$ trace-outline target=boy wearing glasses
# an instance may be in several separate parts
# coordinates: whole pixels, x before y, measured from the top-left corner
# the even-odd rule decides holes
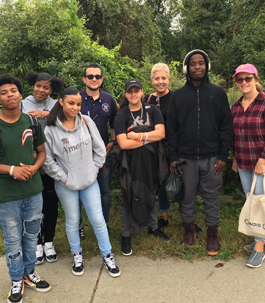
[[[113,96],[105,92],[100,89],[103,81],[102,71],[99,65],[95,64],[89,64],[84,71],[83,80],[86,86],[80,93],[82,97],[81,112],[82,114],[87,115],[94,121],[105,144],[107,156],[105,166],[100,170],[97,178],[101,193],[102,208],[105,221],[108,223],[110,206],[110,196],[109,183],[112,171],[112,166],[110,157],[110,153],[115,143],[114,120],[118,109],[117,104]],[[109,140],[108,127],[108,122],[111,130],[111,140]],[[83,229],[80,228],[81,240],[83,237]]]
[[[218,255],[220,248],[217,233],[220,218],[219,207],[219,190],[223,184],[222,173],[224,167],[227,161],[232,141],[233,125],[231,111],[229,107],[227,96],[225,92],[222,88],[210,83],[208,73],[211,67],[209,57],[204,51],[198,50],[193,50],[187,54],[183,62],[183,71],[186,75],[186,84],[181,88],[173,92],[168,108],[167,125],[167,134],[170,166],[171,170],[177,162],[181,162],[186,161],[187,165],[183,165],[183,174],[182,178],[185,189],[185,195],[181,203],[181,215],[185,232],[183,243],[189,246],[193,246],[195,237],[196,201],[198,188],[199,188],[201,197],[204,202],[205,217],[205,221],[207,228],[207,251],[208,255]]]

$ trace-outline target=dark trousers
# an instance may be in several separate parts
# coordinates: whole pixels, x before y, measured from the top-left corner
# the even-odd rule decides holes
[[[179,158],[180,162],[185,161],[187,162],[187,165],[182,165],[183,171],[182,179],[185,187],[185,194],[184,198],[181,203],[181,216],[183,221],[187,223],[191,223],[195,221],[196,217],[196,201],[198,189],[199,186],[200,195],[204,203],[205,218],[205,222],[207,226],[218,226],[220,218],[220,211],[219,201],[220,197],[219,190],[223,184],[222,171],[219,175],[214,173],[216,157],[206,159],[194,160]]]
[[[38,244],[42,244],[43,242],[43,237],[44,239],[44,243],[49,242],[53,242],[53,238],[54,238],[58,214],[58,198],[55,191],[54,186],[54,179],[53,179],[46,174],[41,176],[44,188],[42,192],[43,200],[43,207],[42,211],[43,215],[43,218],[41,226],[41,231],[38,236]]]

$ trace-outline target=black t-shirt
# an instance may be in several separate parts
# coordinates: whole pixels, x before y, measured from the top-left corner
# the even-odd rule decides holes
[[[168,90],[170,91],[165,95],[162,97],[160,97],[160,110],[163,116],[165,123],[165,127],[167,127],[167,115],[168,107],[171,95],[172,95],[172,91]],[[157,97],[153,95],[152,95],[150,99],[150,100],[149,104],[153,104],[157,106],[158,103],[156,101]],[[144,101],[147,102],[149,95],[147,95],[144,97]],[[157,108],[159,108],[158,106]]]
[[[133,111],[131,112],[128,106],[124,107],[121,111],[118,112],[115,118],[114,126],[115,134],[116,136],[123,133],[127,134],[128,131],[132,128],[138,125],[149,125],[154,126],[158,124],[163,124],[164,126],[164,122],[163,117],[160,111],[156,106],[143,103],[143,113],[141,117],[141,109],[137,111]],[[147,109],[150,108],[150,109],[148,114]],[[149,116],[149,113],[153,113],[151,114]]]

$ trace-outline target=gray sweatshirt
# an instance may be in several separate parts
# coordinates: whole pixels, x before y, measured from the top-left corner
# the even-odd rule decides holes
[[[48,98],[46,100],[42,101],[37,101],[32,95],[29,96],[23,100],[21,102],[20,106],[21,112],[26,113],[35,109],[37,110],[46,111],[51,111],[57,101],[57,100],[52,99],[49,95]],[[47,120],[47,118],[43,119],[39,119],[39,120],[44,130]]]
[[[44,170],[49,176],[58,181],[68,190],[82,190],[94,183],[97,177],[98,171],[105,164],[106,150],[105,145],[95,124],[89,116],[83,116],[87,123],[89,128],[89,132],[82,118],[81,112],[76,116],[74,129],[70,130],[65,127],[61,121],[57,118],[56,126],[46,126],[45,131],[47,142],[45,143],[46,155],[46,160],[43,166]]]

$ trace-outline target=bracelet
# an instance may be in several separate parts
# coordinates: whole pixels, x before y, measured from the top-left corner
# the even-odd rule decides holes
[[[9,174],[11,176],[13,176],[14,167],[16,166],[12,165],[10,169]]]
[[[138,138],[137,137],[136,141],[141,141],[142,137],[141,133],[139,133]]]
[[[112,143],[113,141],[114,145],[118,142],[115,140],[110,140],[110,143]]]
[[[146,131],[145,134],[146,136],[145,141],[149,140],[148,139],[148,135]]]
[[[143,147],[145,144],[145,140],[143,140]]]

